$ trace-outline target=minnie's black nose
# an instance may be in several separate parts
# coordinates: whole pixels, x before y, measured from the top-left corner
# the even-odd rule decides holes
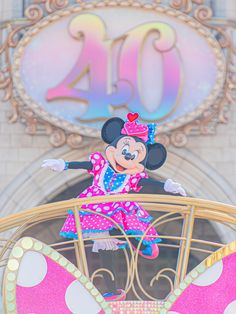
[[[126,153],[125,156],[126,161],[127,160],[131,160],[132,156],[130,153]]]

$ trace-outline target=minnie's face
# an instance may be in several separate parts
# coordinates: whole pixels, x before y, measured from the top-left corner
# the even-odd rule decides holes
[[[129,174],[133,175],[144,171],[144,166],[141,162],[146,158],[147,150],[145,144],[139,141],[136,141],[133,137],[125,136],[120,139],[115,146],[109,145],[106,150],[106,156],[109,162],[117,173]]]

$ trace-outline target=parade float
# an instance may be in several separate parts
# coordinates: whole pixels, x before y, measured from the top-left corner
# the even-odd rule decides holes
[[[11,121],[21,120],[29,134],[47,134],[52,145],[57,148],[67,144],[73,149],[87,151],[87,160],[49,159],[43,162],[43,167],[70,175],[70,169],[83,169],[94,176],[93,186],[88,186],[82,197],[56,202],[52,201],[0,219],[1,247],[0,256],[4,313],[10,314],[75,313],[101,314],[106,313],[232,314],[236,312],[236,242],[227,243],[216,237],[208,239],[200,229],[205,223],[209,229],[223,228],[236,231],[235,206],[191,197],[191,187],[178,184],[171,179],[162,182],[158,176],[166,178],[165,172],[158,172],[166,159],[170,145],[181,148],[197,134],[213,134],[218,123],[226,123],[225,108],[231,102],[235,77],[231,68],[234,52],[226,25],[214,18],[211,9],[200,0],[186,1],[152,1],[147,3],[139,1],[79,1],[35,1],[25,9],[25,19],[9,22],[3,31],[5,42],[2,50],[6,63],[1,84],[6,93],[5,98],[11,101],[13,110]],[[50,174],[39,166],[41,181],[46,183]],[[140,187],[146,187],[145,193],[139,194]],[[104,255],[100,250],[113,253]],[[104,153],[104,143],[109,146]]]
[[[14,229],[13,235],[6,240],[2,239],[3,246],[1,253],[1,265],[4,269],[3,294],[5,313],[121,313],[235,313],[235,295],[236,277],[235,269],[236,249],[236,243],[225,244],[194,237],[196,221],[209,221],[214,223],[226,225],[230,228],[235,229],[236,220],[234,215],[235,207],[218,203],[197,199],[185,198],[178,196],[160,196],[143,194],[137,195],[130,195],[114,196],[80,199],[74,199],[67,201],[43,205],[12,216],[1,219],[1,233]],[[148,260],[135,253],[129,241],[129,236],[123,234],[123,238],[128,244],[127,248],[114,252],[117,261],[115,274],[108,269],[101,268],[97,259],[91,251],[92,244],[82,237],[78,212],[82,205],[96,202],[131,201],[136,200],[156,217],[151,224],[159,230],[171,229],[171,224],[176,220],[180,222],[181,228],[177,235],[172,232],[159,236],[163,241],[159,244],[160,256],[152,260]],[[46,244],[37,239],[32,237],[35,226],[49,225],[54,221],[64,217],[69,207],[74,212],[78,234],[78,240],[60,241],[53,243]],[[103,274],[107,272],[126,292],[126,301],[106,302],[101,293],[104,289]],[[174,250],[176,259],[169,260],[164,266],[161,254],[167,254]],[[194,256],[207,257],[197,265],[193,265]]]

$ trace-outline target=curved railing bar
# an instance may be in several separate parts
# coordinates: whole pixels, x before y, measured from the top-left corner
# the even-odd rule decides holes
[[[114,195],[83,198],[77,198],[65,201],[57,202],[36,207],[2,218],[0,218],[0,232],[2,232],[18,226],[24,222],[24,221],[37,213],[39,221],[42,217],[55,218],[65,217],[65,210],[78,206],[79,207],[86,204],[91,204],[107,202],[126,201],[133,201],[155,205],[152,211],[159,211],[159,206],[163,208],[163,202],[171,205],[175,205],[175,213],[178,206],[182,207],[180,211],[183,214],[188,213],[188,208],[183,209],[183,205],[188,206],[195,206],[195,218],[209,219],[216,221],[222,221],[230,223],[236,223],[236,217],[230,216],[229,215],[236,214],[236,206],[221,203],[213,201],[186,197],[161,195],[143,194],[126,194],[124,195]]]

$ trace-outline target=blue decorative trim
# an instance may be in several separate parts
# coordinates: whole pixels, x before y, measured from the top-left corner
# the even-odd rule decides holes
[[[100,233],[112,230],[114,227],[110,227],[112,228],[109,228],[105,230],[97,229],[99,230],[93,229],[88,229],[82,230],[82,233],[91,233],[89,232],[94,233]]]
[[[96,212],[95,212],[91,210],[90,209],[91,213],[90,212],[86,212],[82,211],[79,212],[81,216],[91,215],[92,214],[96,214]],[[68,214],[70,215],[74,215],[74,212],[72,210],[68,210]]]
[[[118,245],[119,249],[125,249],[127,247],[128,243],[126,242],[127,243],[119,244]]]
[[[77,234],[76,234],[72,232],[60,232],[59,235],[65,238],[72,239],[78,239],[78,238]]]
[[[155,142],[155,138],[156,126],[158,126],[154,123],[150,123],[152,124],[147,124],[148,128],[148,137],[147,144],[154,144]]]
[[[68,232],[61,232],[59,233],[61,237],[72,239],[78,239],[78,235],[70,231]],[[94,230],[92,229],[82,230],[82,233],[99,233],[112,230],[113,228],[112,226],[112,228],[105,230]],[[143,240],[141,244],[148,245],[162,242],[162,240],[158,238],[157,239],[151,240]],[[144,233],[138,230],[127,230],[126,232],[125,230],[125,234],[130,235],[143,235]],[[139,241],[142,239],[139,237],[134,238]],[[146,237],[151,237],[151,235],[147,235]],[[121,245],[121,248],[123,248],[123,245]],[[119,236],[120,235],[116,236],[119,237]]]
[[[105,293],[104,292],[103,297],[108,297],[115,296],[117,294],[113,293]],[[119,295],[120,295],[120,294],[119,293]]]
[[[147,223],[148,223],[154,218],[150,216],[146,218],[144,218],[138,217],[139,220],[144,222]]]
[[[69,162],[65,162],[65,165],[64,170],[68,170],[69,168]]]
[[[111,227],[111,228],[104,230],[99,229],[99,230],[94,229],[90,229],[82,230],[82,233],[100,233],[112,230],[115,227]],[[78,238],[77,234],[74,233],[70,231],[66,232],[62,232],[58,233],[63,237],[68,238],[73,238],[78,239]]]

